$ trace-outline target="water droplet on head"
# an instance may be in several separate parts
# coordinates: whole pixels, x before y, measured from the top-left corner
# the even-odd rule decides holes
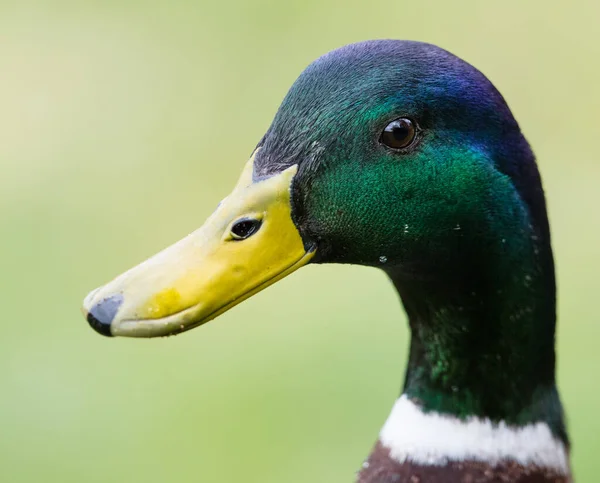
[[[383,264],[387,262],[387,257],[384,255],[383,255],[379,257],[379,262]]]
[[[406,224],[404,226],[404,233],[408,233],[409,226],[410,225]]]

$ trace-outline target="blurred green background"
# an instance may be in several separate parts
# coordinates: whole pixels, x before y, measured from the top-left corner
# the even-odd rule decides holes
[[[600,7],[595,1],[462,1],[227,1],[26,1],[0,3],[0,294],[3,331],[0,340],[0,481],[5,482],[325,482],[349,482],[373,443],[401,387],[408,337],[404,314],[387,279],[375,270],[345,266],[308,266],[204,327],[179,337],[149,340],[105,339],[91,330],[79,312],[82,298],[90,290],[198,227],[233,185],[245,160],[268,126],[284,94],[301,70],[316,57],[343,44],[371,38],[405,38],[429,41],[449,49],[480,68],[503,92],[538,156],[549,200],[559,285],[558,375],[574,445],[573,464],[578,481],[595,481],[600,471],[600,389],[598,383],[600,326],[597,307],[597,271],[600,264],[598,112],[600,76]]]

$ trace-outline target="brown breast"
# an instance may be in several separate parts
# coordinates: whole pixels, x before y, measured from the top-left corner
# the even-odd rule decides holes
[[[394,460],[390,457],[389,451],[378,441],[371,454],[358,475],[357,483],[518,483],[570,483],[572,478],[559,474],[555,471],[537,467],[524,466],[514,462],[507,462],[493,466],[484,462],[471,461],[457,462],[450,462],[442,466],[426,466],[412,463],[408,461],[401,463]]]

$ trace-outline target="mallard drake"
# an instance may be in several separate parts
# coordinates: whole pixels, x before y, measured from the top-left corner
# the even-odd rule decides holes
[[[379,40],[353,44],[328,53],[311,64],[292,85],[266,134],[259,142],[232,193],[224,199],[202,227],[179,242],[89,294],[84,302],[85,317],[95,330],[106,336],[152,337],[176,334],[203,324],[308,263],[351,263],[379,268],[387,274],[400,295],[410,323],[411,343],[404,387],[371,453],[358,473],[358,483],[423,482],[570,482],[569,444],[555,378],[555,276],[544,194],[534,156],[504,99],[487,78],[474,67],[434,45],[409,41]]]

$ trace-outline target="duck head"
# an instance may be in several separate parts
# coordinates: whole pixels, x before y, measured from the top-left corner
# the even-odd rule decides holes
[[[448,52],[429,44],[403,41],[371,41],[346,46],[317,59],[296,80],[245,167],[237,186],[199,230],[91,293],[85,298],[84,311],[89,323],[103,335],[149,337],[175,334],[205,323],[307,263],[350,263],[380,267],[388,273],[402,296],[414,333],[436,314],[435,324],[449,324],[452,330],[478,334],[483,326],[496,334],[496,325],[485,322],[494,303],[507,318],[517,310],[544,310],[553,315],[553,272],[543,192],[532,153],[505,101],[483,74]],[[509,307],[498,302],[504,290],[513,290],[517,301]],[[552,345],[553,330],[538,343]],[[536,300],[543,300],[547,307],[534,307]],[[517,286],[509,281],[519,277]]]

